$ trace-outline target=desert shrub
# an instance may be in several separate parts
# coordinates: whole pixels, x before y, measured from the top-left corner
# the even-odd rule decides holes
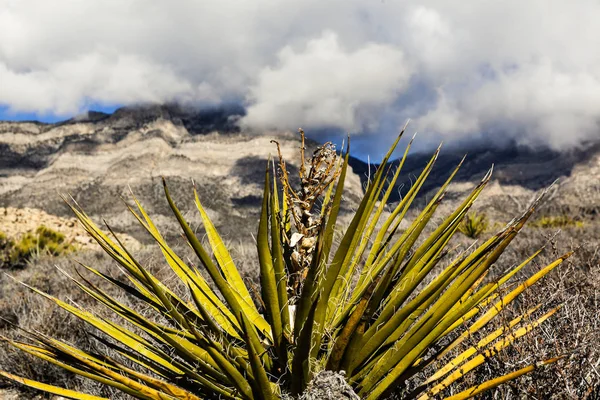
[[[507,349],[554,314],[558,309],[540,310],[540,304],[515,314],[497,329],[488,333],[484,329],[526,290],[571,256],[568,252],[516,283],[512,278],[539,256],[542,250],[526,255],[526,259],[503,273],[490,274],[502,253],[512,242],[543,197],[539,196],[524,213],[478,247],[455,255],[446,263],[439,262],[450,252],[448,245],[491,176],[491,170],[454,210],[431,229],[426,230],[459,166],[401,234],[398,229],[439,155],[435,153],[411,189],[380,226],[379,221],[401,169],[388,179],[384,168],[399,140],[399,136],[370,182],[355,215],[335,247],[333,242],[349,157],[338,158],[331,144],[321,146],[307,163],[302,152],[299,189],[291,186],[285,162],[279,155],[279,185],[266,168],[262,207],[256,239],[260,287],[256,303],[232,258],[195,192],[196,203],[210,244],[205,247],[189,225],[163,182],[167,201],[190,246],[212,283],[192,264],[170,247],[136,198],[130,210],[159,247],[172,278],[162,280],[112,236],[100,229],[75,202],[69,204],[87,231],[118,264],[125,277],[117,278],[85,264],[69,279],[85,293],[106,306],[117,318],[112,320],[32,286],[27,287],[97,329],[91,336],[102,351],[89,351],[33,331],[26,331],[29,340],[4,338],[5,342],[24,352],[141,399],[198,398],[269,399],[288,394],[300,397],[311,381],[323,371],[339,372],[361,398],[376,399],[391,395],[424,400],[442,395],[491,358]],[[451,398],[469,398],[557,360],[551,356],[469,387]],[[65,397],[99,399],[1,371],[6,378]],[[90,276],[100,277],[146,307],[143,313],[91,282]],[[469,343],[477,335],[481,335],[480,342]]]
[[[567,215],[551,215],[547,216],[543,216],[533,221],[531,224],[533,227],[544,228],[558,229],[559,228],[572,227],[581,228],[583,225],[583,221],[573,218]]]
[[[486,214],[482,213],[472,212],[466,215],[459,226],[459,231],[469,238],[477,238],[488,229],[488,225],[489,226]]]
[[[23,267],[34,258],[43,255],[47,255],[56,256],[74,251],[75,247],[66,241],[65,235],[61,233],[41,225],[33,232],[28,232],[22,235],[20,239],[16,241],[9,239],[3,234],[0,235],[0,266],[11,267]]]
[[[0,231],[0,266],[7,265],[10,259],[10,253],[14,246],[14,241],[9,238],[5,233]]]

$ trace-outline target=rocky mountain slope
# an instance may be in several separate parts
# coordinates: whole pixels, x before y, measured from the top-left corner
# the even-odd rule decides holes
[[[239,132],[234,126],[236,110],[223,109],[192,113],[171,105],[120,109],[112,115],[94,113],[87,117],[56,124],[44,124],[32,122],[0,122],[0,207],[37,208],[56,216],[72,216],[59,195],[69,193],[97,222],[106,219],[117,231],[127,231],[137,236],[144,236],[120,199],[130,200],[132,191],[159,225],[167,229],[166,235],[178,233],[162,191],[161,177],[165,177],[173,196],[192,222],[199,223],[199,217],[193,201],[192,180],[196,183],[201,200],[226,238],[233,240],[248,240],[256,228],[256,218],[262,194],[265,169],[268,157],[277,155],[277,150],[271,139],[277,139],[291,171],[298,164],[300,139],[296,134],[254,135]],[[355,204],[361,191],[358,176],[350,176],[348,183],[348,206]],[[311,141],[309,149],[318,145]]]
[[[168,234],[178,234],[162,192],[161,177],[165,177],[175,198],[193,223],[200,223],[193,203],[192,180],[197,184],[201,199],[225,237],[231,240],[247,240],[254,231],[267,158],[276,155],[276,146],[269,141],[277,138],[291,169],[298,165],[299,137],[294,133],[257,135],[239,131],[235,121],[243,111],[235,107],[194,111],[175,106],[148,106],[120,109],[113,114],[91,113],[87,116],[55,124],[31,122],[0,122],[0,207],[35,208],[52,215],[71,217],[59,194],[70,193],[98,222],[105,218],[117,231],[127,231],[139,238],[145,237],[120,199],[130,199],[131,190]],[[481,197],[481,207],[513,215],[538,190],[560,178],[559,190],[551,204],[561,212],[572,211],[594,217],[600,209],[600,143],[565,152],[521,148],[489,149],[482,147],[471,149],[447,199],[458,199],[481,178],[487,169],[495,162],[494,181]],[[439,186],[462,157],[464,150],[443,149],[429,180],[422,192],[425,200],[427,193]],[[358,159],[352,159],[352,172],[347,181],[346,209],[356,207],[369,166]],[[420,172],[431,155],[417,154],[408,157],[393,201],[397,200]],[[314,148],[318,145],[312,142],[309,147]]]

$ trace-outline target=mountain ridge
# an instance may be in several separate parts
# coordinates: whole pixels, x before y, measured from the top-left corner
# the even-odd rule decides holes
[[[192,181],[196,182],[200,197],[224,235],[232,240],[247,239],[255,230],[255,224],[247,222],[258,216],[267,159],[277,154],[277,149],[270,139],[277,139],[290,170],[298,169],[300,141],[298,135],[287,132],[260,135],[227,128],[235,116],[226,117],[228,110],[201,111],[192,115],[164,106],[118,110],[111,116],[93,120],[78,119],[55,124],[0,122],[0,203],[3,207],[38,208],[52,215],[70,216],[70,211],[60,199],[59,193],[70,193],[95,219],[106,219],[118,232],[138,228],[133,234],[144,235],[119,199],[131,199],[130,190],[137,196],[150,214],[156,217],[158,226],[167,229],[167,234],[178,235],[172,228],[171,213],[162,193],[161,177],[165,177],[174,197],[189,214],[191,222],[199,227],[200,221],[193,202]],[[348,208],[355,206],[361,191],[359,177],[349,176]],[[317,142],[310,141],[306,143],[311,153],[317,146]]]
[[[119,198],[130,198],[129,188],[147,207],[150,214],[157,216],[159,226],[169,228],[170,211],[161,193],[161,176],[165,176],[176,199],[180,199],[185,210],[194,211],[191,180],[199,185],[199,194],[224,234],[233,240],[249,237],[256,225],[247,221],[257,218],[267,158],[277,155],[272,139],[278,140],[290,169],[298,169],[300,143],[298,135],[290,132],[269,132],[261,134],[240,130],[235,123],[244,111],[235,107],[213,108],[198,110],[169,105],[122,108],[112,114],[94,113],[53,124],[30,122],[0,122],[0,207],[34,207],[54,215],[70,216],[70,211],[60,200],[58,193],[70,193],[94,217],[107,219],[118,231],[136,227]],[[471,149],[447,197],[450,201],[457,200],[482,177],[492,164],[496,165],[492,183],[482,196],[483,207],[507,208],[503,205],[522,202],[560,177],[562,193],[552,202],[559,212],[573,210],[596,216],[600,202],[600,142],[581,149],[562,152],[516,147]],[[421,198],[427,199],[429,193],[441,184],[462,158],[464,151],[450,148],[441,151],[433,171],[421,192]],[[346,183],[345,210],[351,211],[359,201],[369,165],[354,157],[350,157],[351,172]],[[432,155],[420,153],[408,156],[391,201],[398,201]],[[308,154],[319,145],[316,141],[308,141]],[[189,212],[194,223],[200,224],[195,213]]]

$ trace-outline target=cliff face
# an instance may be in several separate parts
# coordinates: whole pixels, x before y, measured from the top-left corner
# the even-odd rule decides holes
[[[192,180],[196,183],[201,200],[208,209],[224,236],[234,240],[250,238],[249,233],[255,233],[267,159],[278,154],[271,138],[279,141],[283,155],[292,169],[298,164],[299,137],[293,134],[268,135],[260,136],[241,133],[233,126],[236,115],[227,110],[218,110],[190,113],[174,107],[161,106],[117,110],[113,115],[93,114],[87,118],[55,124],[0,122],[0,206],[40,208],[51,215],[71,216],[58,194],[69,193],[95,220],[105,219],[118,230],[125,230],[142,235],[120,198],[131,199],[130,189],[156,220],[158,225],[168,229],[167,234],[177,234],[171,215],[162,191],[161,177],[165,177],[173,196],[194,224],[200,221],[193,201]],[[348,184],[348,207],[355,205],[361,190],[358,177],[351,174]],[[310,143],[309,147],[316,148],[316,143]]]

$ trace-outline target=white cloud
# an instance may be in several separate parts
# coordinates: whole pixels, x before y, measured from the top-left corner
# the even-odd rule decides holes
[[[178,98],[183,98],[190,93],[190,84],[176,76],[167,66],[154,64],[135,56],[127,55],[116,55],[110,58],[99,54],[85,54],[78,58],[57,62],[42,70],[18,71],[11,70],[0,63],[0,79],[2,83],[2,90],[0,94],[0,101],[5,102],[17,110],[31,110],[45,113],[70,114],[77,113],[89,99],[105,103],[160,102]]]
[[[284,128],[293,129],[301,126],[305,128],[331,126],[354,132],[359,132],[367,127],[377,128],[376,120],[385,110],[386,106],[395,100],[407,84],[410,74],[406,61],[401,51],[391,46],[373,43],[367,43],[357,50],[350,52],[341,47],[337,35],[330,31],[325,31],[320,38],[311,40],[306,44],[306,48],[298,52],[288,46],[280,51],[276,67],[267,67],[260,71],[256,85],[250,87],[248,114],[242,122],[250,127],[267,128]]]
[[[547,143],[557,148],[599,137],[600,91],[600,27],[600,4],[594,0],[562,1],[558,0],[502,1],[385,0],[371,3],[357,0],[304,1],[280,0],[218,0],[165,2],[160,0],[53,0],[0,0],[0,103],[12,110],[70,115],[85,109],[90,102],[125,104],[176,100],[195,102],[243,101],[249,110],[243,124],[256,128],[332,127],[364,135],[392,135],[408,116],[414,120],[413,127],[421,132],[420,142],[435,142],[444,137],[472,138],[502,135],[526,143]]]

